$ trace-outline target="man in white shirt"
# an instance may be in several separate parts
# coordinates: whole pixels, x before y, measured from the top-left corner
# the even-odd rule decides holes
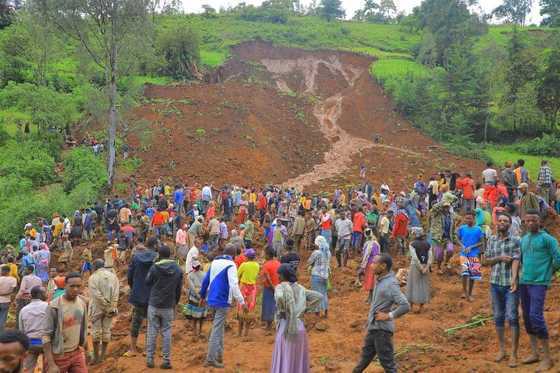
[[[336,220],[335,226],[337,233],[336,257],[338,265],[338,267],[345,266],[347,261],[348,254],[348,250],[350,246],[353,225],[349,217],[349,213],[345,213],[342,217]]]
[[[197,258],[199,254],[199,247],[200,247],[202,243],[202,239],[200,237],[196,237],[194,241],[194,245],[190,248],[187,254],[185,266],[185,274],[188,275],[193,269],[193,259]]]
[[[498,176],[497,172],[493,167],[493,163],[489,161],[488,163],[487,161],[487,167],[482,173],[482,177],[484,184],[492,185],[496,185],[497,184]]]
[[[15,291],[17,287],[17,281],[14,277],[10,276],[10,268],[7,264],[1,267],[0,286],[0,332],[3,332],[6,321],[7,320],[8,312],[11,302],[11,296]]]
[[[27,354],[24,360],[23,365],[24,372],[34,372],[38,358],[43,352],[42,336],[46,326],[46,317],[48,305],[46,301],[47,297],[45,288],[41,286],[35,286],[30,290],[31,298],[31,302],[22,309],[20,313],[18,322],[20,326],[20,330],[29,338],[30,346]]]

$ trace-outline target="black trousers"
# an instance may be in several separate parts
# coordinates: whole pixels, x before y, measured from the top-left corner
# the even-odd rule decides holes
[[[382,330],[370,330],[369,329],[364,341],[364,345],[362,349],[361,359],[357,366],[353,369],[353,373],[362,373],[368,366],[375,357],[377,355],[382,366],[386,373],[393,373],[397,372],[397,368],[394,359],[393,340],[392,342],[393,333]]]

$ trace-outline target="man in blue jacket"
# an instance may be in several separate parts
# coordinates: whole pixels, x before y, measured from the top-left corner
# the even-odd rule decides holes
[[[148,302],[151,288],[147,286],[145,281],[149,271],[158,256],[155,251],[158,242],[155,237],[149,238],[147,245],[147,249],[143,244],[143,237],[139,237],[139,243],[134,250],[135,252],[132,257],[128,269],[127,278],[130,289],[129,298],[129,303],[133,306],[131,327],[130,334],[130,348],[126,356],[136,356],[138,352],[137,347],[137,340],[143,320],[147,318]]]
[[[147,368],[154,368],[154,357],[157,335],[161,333],[162,337],[162,344],[163,364],[159,366],[162,369],[172,369],[170,358],[171,348],[172,328],[172,324],[175,314],[175,308],[180,299],[183,280],[183,272],[176,262],[170,259],[171,251],[168,246],[163,245],[159,249],[159,260],[150,269],[146,278],[146,285],[150,287],[150,295],[148,303],[148,325],[146,350]]]
[[[215,310],[211,334],[209,338],[207,360],[205,366],[209,366],[217,368],[223,368],[223,350],[224,328],[228,310],[230,308],[233,297],[240,304],[246,307],[244,300],[239,288],[237,269],[232,257],[236,254],[234,245],[228,244],[224,250],[224,255],[218,256],[213,260],[207,273],[202,283],[200,294],[202,301],[206,300],[207,304]]]

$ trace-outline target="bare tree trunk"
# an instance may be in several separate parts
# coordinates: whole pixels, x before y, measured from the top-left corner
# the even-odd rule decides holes
[[[109,116],[108,139],[108,157],[107,161],[108,175],[108,186],[110,189],[113,185],[115,176],[116,156],[116,134],[118,118],[117,107],[117,49],[115,32],[116,10],[111,18],[112,18],[113,26],[111,29],[110,52],[109,59],[109,73],[110,77],[109,84]]]

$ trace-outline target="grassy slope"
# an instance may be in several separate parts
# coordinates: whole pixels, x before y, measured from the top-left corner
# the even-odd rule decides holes
[[[507,161],[515,161],[519,159],[524,159],[526,163],[525,165],[528,170],[532,179],[535,180],[540,167],[540,163],[543,158],[548,159],[555,175],[557,175],[560,171],[560,158],[543,157],[527,155],[504,148],[493,148],[486,150],[487,154],[492,158],[497,165],[501,166]]]

